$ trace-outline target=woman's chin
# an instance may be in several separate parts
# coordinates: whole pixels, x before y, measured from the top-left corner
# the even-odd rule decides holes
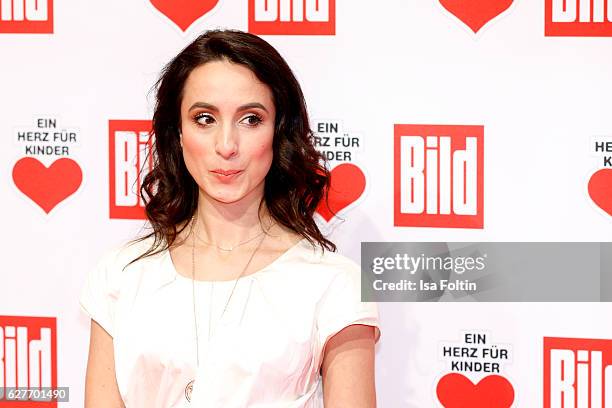
[[[237,203],[249,198],[250,195],[244,192],[232,191],[233,192],[228,192],[212,194],[207,194],[210,199],[219,203],[226,204],[232,204]]]
[[[208,196],[214,201],[224,204],[230,204],[235,203],[241,201],[244,197],[245,196],[233,195],[211,195],[213,196]]]
[[[232,204],[243,201],[247,202],[251,202],[255,201],[259,204],[264,194],[264,180],[263,180],[254,187],[246,183],[232,185],[230,186],[227,185],[223,186],[216,185],[212,189],[210,184],[207,189],[200,188],[200,194],[205,196],[209,200],[225,204]]]

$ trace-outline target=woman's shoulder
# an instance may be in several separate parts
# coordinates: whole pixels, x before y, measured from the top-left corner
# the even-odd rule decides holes
[[[148,252],[154,241],[153,237],[137,241],[131,240],[126,240],[116,243],[103,252],[94,268],[90,270],[88,280],[106,287],[107,291],[117,298],[121,292],[125,296],[132,292],[149,287],[158,287],[170,279],[169,272],[160,267],[163,252],[140,258],[144,254]]]
[[[100,257],[98,263],[111,270],[121,270],[130,265],[133,261],[149,251],[154,242],[154,237],[142,237],[142,239],[136,238],[120,241],[113,244],[104,251]],[[153,258],[162,254],[155,254],[150,257]],[[141,259],[148,259],[146,257]]]

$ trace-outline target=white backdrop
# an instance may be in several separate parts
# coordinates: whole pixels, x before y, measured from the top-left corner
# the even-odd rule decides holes
[[[599,189],[595,203],[587,188],[592,173],[603,168],[603,185],[612,186],[611,171],[603,162],[612,152],[595,152],[594,141],[612,136],[612,78],[612,17],[567,28],[581,34],[596,26],[597,36],[546,36],[545,0],[493,0],[489,2],[438,0],[389,0],[374,2],[340,0],[318,0],[335,7],[335,20],[325,24],[336,33],[320,35],[262,35],[284,55],[303,87],[313,125],[337,122],[342,132],[359,139],[359,147],[349,147],[351,163],[365,174],[365,191],[340,212],[345,222],[318,220],[342,253],[359,262],[361,241],[609,241],[612,224],[612,190]],[[6,262],[0,285],[0,327],[8,327],[6,316],[55,318],[57,386],[70,387],[70,402],[61,406],[82,406],[90,320],[79,309],[78,298],[86,273],[104,251],[138,234],[144,220],[109,218],[109,120],[150,120],[154,101],[149,92],[162,66],[205,29],[221,27],[249,30],[248,0],[188,1],[109,0],[97,2],[38,0],[52,6],[52,33],[32,33],[34,21],[8,21],[6,0],[0,9],[0,152],[3,180],[0,189],[5,216],[2,248]],[[377,391],[379,407],[461,407],[452,394],[472,394],[472,407],[542,407],[545,390],[544,337],[612,339],[611,306],[606,303],[511,304],[441,303],[379,303],[382,336],[377,348]],[[475,125],[484,127],[483,214],[483,228],[429,228],[394,224],[394,126],[399,124]],[[451,383],[450,388],[439,387],[439,380],[454,370],[474,384],[491,373],[452,369],[453,358],[443,356],[443,345],[467,346],[465,333],[486,334],[486,345],[507,350],[510,358],[501,360],[499,374],[513,387],[514,400],[505,401],[500,386]],[[178,21],[176,14],[195,15],[208,5],[214,7],[183,31],[168,15]],[[73,135],[73,141],[34,140],[36,131]],[[476,33],[463,22],[474,22],[483,14],[488,22]],[[60,170],[44,170],[58,159],[68,159]],[[484,401],[488,390],[501,395],[493,404]],[[59,146],[51,155],[35,150],[42,146]],[[603,358],[612,365],[612,347]],[[331,161],[331,167],[347,162]]]

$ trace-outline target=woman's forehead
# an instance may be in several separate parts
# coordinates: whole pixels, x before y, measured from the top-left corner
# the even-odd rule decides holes
[[[225,60],[219,60],[206,63],[195,68],[189,75],[184,85],[183,98],[183,107],[187,109],[195,102],[203,102],[214,105],[241,105],[248,103],[258,102],[267,107],[273,108],[272,92],[269,87],[258,79],[254,73],[246,66],[229,62]]]

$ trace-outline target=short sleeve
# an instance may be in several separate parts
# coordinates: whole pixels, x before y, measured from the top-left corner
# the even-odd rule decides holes
[[[360,267],[353,260],[341,266],[342,270],[334,276],[318,304],[316,321],[317,331],[317,340],[319,347],[319,353],[321,353],[328,340],[344,328],[353,324],[361,324],[375,327],[375,342],[379,342],[380,334],[378,308],[376,302],[361,302],[361,274]]]
[[[94,267],[89,270],[86,276],[85,283],[81,290],[79,301],[81,309],[94,320],[112,337],[114,337],[114,328],[116,304],[118,299],[119,292],[114,278],[116,253],[116,248],[103,254]]]

